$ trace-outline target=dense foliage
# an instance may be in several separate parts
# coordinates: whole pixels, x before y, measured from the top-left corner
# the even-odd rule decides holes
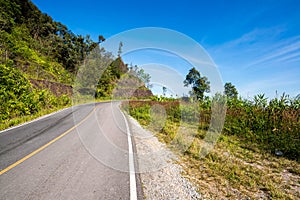
[[[278,151],[282,152],[284,156],[289,158],[299,160],[300,156],[300,102],[299,98],[290,99],[284,94],[279,98],[274,98],[268,102],[264,95],[259,95],[255,96],[253,101],[242,100],[240,99],[233,100],[228,102],[229,108],[228,108],[224,132],[227,134],[232,134],[236,135],[245,141],[246,141],[248,147],[257,145],[261,148],[271,153],[274,153]]]
[[[66,95],[62,95],[59,97],[54,96],[53,94],[46,90],[38,90],[34,89],[28,80],[19,69],[1,64],[0,67],[0,97],[1,101],[0,112],[0,120],[1,124],[6,122],[10,119],[21,116],[34,114],[44,109],[49,109],[61,106],[69,105],[70,99]]]
[[[49,88],[45,85],[60,85],[62,88],[66,87],[70,88],[79,65],[87,56],[91,50],[97,47],[98,43],[104,41],[103,36],[99,37],[99,42],[94,42],[87,36],[76,35],[69,30],[66,26],[59,22],[54,21],[51,17],[42,13],[30,0],[0,0],[0,87],[1,104],[0,109],[0,117],[1,127],[7,127],[2,125],[11,123],[10,119],[15,119],[19,117],[35,115],[36,113],[53,109],[70,104],[70,95],[61,91],[59,96]],[[44,85],[33,85],[31,81],[35,83],[47,83]]]
[[[145,88],[145,84],[149,83],[150,75],[148,74],[142,69],[137,66],[133,67],[128,67],[128,65],[124,63],[121,57],[119,55],[115,60],[111,53],[107,52],[102,48],[96,48],[88,57],[88,58],[80,68],[77,77],[75,84],[76,91],[77,91],[82,95],[86,95],[100,99],[128,98],[140,96],[149,96],[149,89]]]
[[[113,89],[116,87],[117,80],[119,80],[123,74],[125,74],[128,70],[128,68],[126,64],[125,65],[120,56],[118,58],[111,62],[111,63],[105,70],[101,75],[101,76],[97,84],[97,89],[95,95],[97,98],[100,97],[110,97],[112,94]]]
[[[300,155],[300,98],[297,97],[293,99],[283,94],[280,98],[275,98],[269,101],[262,95],[255,96],[253,101],[241,99],[228,99],[227,104],[227,112],[224,126],[223,133],[227,135],[234,135],[243,143],[244,147],[254,150],[257,148],[274,155],[278,152],[282,152],[282,156],[299,161]],[[159,105],[163,106],[167,114],[167,120],[160,132],[164,134],[165,141],[172,141],[178,129],[169,130],[170,123],[178,127],[180,123],[186,123],[196,125],[200,135],[195,137],[203,138],[203,131],[208,130],[211,119],[211,99],[207,98],[200,102],[197,106],[183,102],[169,101],[164,102],[158,101],[148,101],[150,102],[134,101],[130,102],[127,107],[129,114],[138,119],[144,126],[149,124],[154,120],[150,114],[151,106],[155,105]],[[199,121],[194,121],[196,115],[199,115]],[[200,152],[194,152],[197,157]],[[186,153],[189,153],[189,149]]]
[[[0,62],[2,63],[13,62],[16,66],[26,64],[24,63],[32,64],[32,62],[38,65],[43,65],[43,62],[55,62],[61,64],[64,68],[71,72],[76,72],[78,65],[97,44],[91,40],[89,36],[78,36],[73,33],[66,26],[59,22],[54,21],[51,17],[46,14],[43,14],[31,1],[25,0],[12,0],[10,1],[0,0],[0,40],[1,44],[0,49]],[[43,61],[38,59],[42,56],[46,57]],[[105,39],[103,37],[99,37],[100,42]]]
[[[184,81],[184,86],[186,87],[191,86],[192,88],[192,95],[196,97],[196,99],[201,100],[203,100],[205,91],[206,92],[210,92],[210,83],[207,78],[208,77],[202,76],[201,76],[200,72],[193,67],[193,68],[188,71],[190,72],[186,75],[186,79]]]
[[[48,15],[43,13],[29,0],[0,0],[0,56],[1,86],[0,91],[2,103],[0,108],[1,112],[0,114],[1,124],[6,124],[12,119],[20,117],[33,115],[43,109],[58,108],[70,103],[71,94],[70,90],[74,89],[75,93],[84,100],[86,95],[98,98],[104,98],[111,97],[113,90],[118,87],[118,82],[124,76],[127,82],[131,77],[131,82],[149,81],[150,76],[140,70],[135,74],[124,75],[129,71],[127,64],[122,61],[121,55],[123,43],[120,42],[118,57],[114,58],[111,53],[100,47],[100,43],[106,40],[100,35],[97,42],[92,41],[89,36],[76,35],[63,24],[55,21]],[[68,91],[56,91],[64,88],[68,88]],[[118,91],[123,90],[123,86],[118,88]],[[137,86],[142,87],[145,83]],[[140,92],[140,97],[144,92]],[[145,91],[144,88],[140,91]]]
[[[238,98],[238,92],[234,85],[232,83],[228,82],[229,83],[225,83],[224,88],[224,93],[227,97],[229,99],[234,99]]]

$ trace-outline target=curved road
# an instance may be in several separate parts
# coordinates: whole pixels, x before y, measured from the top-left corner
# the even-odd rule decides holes
[[[130,130],[124,116],[118,108],[119,102],[89,104],[72,107],[39,119],[21,126],[0,132],[0,199],[114,199],[142,199],[142,195],[139,176],[134,173],[134,159],[131,153],[133,149],[130,135],[128,135]]]

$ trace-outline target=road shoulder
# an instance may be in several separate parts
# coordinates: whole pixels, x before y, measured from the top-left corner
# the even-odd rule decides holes
[[[181,175],[183,171],[182,167],[175,163],[177,158],[164,144],[159,142],[157,138],[150,132],[142,128],[136,120],[129,116],[128,115],[128,119],[131,125],[131,131],[133,135],[137,153],[135,157],[137,160],[139,169],[137,170],[140,174],[141,182],[143,190],[144,199],[148,200],[157,199],[200,199],[201,195],[197,192],[195,187],[185,178]]]

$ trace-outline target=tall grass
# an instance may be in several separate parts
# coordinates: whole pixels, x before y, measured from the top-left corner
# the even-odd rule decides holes
[[[227,99],[227,109],[223,133],[216,144],[206,157],[198,157],[203,149],[207,135],[211,131],[210,123],[214,117],[215,110],[211,109],[213,102],[207,98],[203,101],[198,103],[192,103],[161,98],[153,99],[149,101],[131,101],[122,106],[129,114],[138,120],[144,127],[153,131],[158,138],[180,155],[180,162],[184,169],[184,175],[194,183],[205,198],[212,199],[300,199],[300,194],[298,189],[299,183],[300,168],[299,161],[300,146],[299,118],[300,98],[291,99],[286,95],[268,101],[264,95],[256,95],[253,100],[233,99]],[[157,111],[156,115],[152,111]]]
[[[272,154],[278,152],[287,158],[300,161],[300,98],[290,98],[284,94],[280,97],[269,101],[262,95],[256,95],[252,101],[243,99],[227,99],[227,109],[224,127],[222,132],[226,135],[233,135],[243,142],[244,148],[256,149],[256,148]],[[130,115],[137,119],[143,125],[149,125],[154,119],[150,114],[151,106],[158,105],[162,106],[166,112],[166,120],[163,127],[158,131],[165,136],[163,137],[169,143],[176,133],[173,132],[178,130],[179,124],[184,123],[196,126],[198,130],[196,137],[203,138],[203,131],[208,130],[211,120],[211,99],[208,98],[196,105],[179,101],[170,100],[164,101],[155,100],[149,101],[130,101],[126,107]],[[170,131],[170,124],[176,127]]]
[[[28,79],[26,78],[24,73],[17,68],[6,65],[0,65],[0,96],[1,100],[0,109],[0,129],[8,128],[9,127],[23,122],[33,118],[57,109],[67,106],[71,104],[70,98],[66,95],[62,95],[58,97],[52,94],[49,90],[43,89],[37,89],[33,88]]]
[[[278,151],[282,152],[285,157],[299,161],[300,157],[300,102],[298,98],[290,99],[287,95],[283,94],[280,98],[274,98],[268,102],[264,95],[259,95],[255,96],[253,101],[240,100],[233,100],[229,101],[229,107],[227,111],[226,121],[223,132],[228,135],[235,135],[244,141],[245,141],[248,147],[257,147],[271,153]]]

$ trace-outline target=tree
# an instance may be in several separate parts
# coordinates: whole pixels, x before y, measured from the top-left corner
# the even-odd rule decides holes
[[[151,75],[147,73],[143,70],[145,69],[143,69],[142,68],[138,70],[136,75],[137,75],[138,78],[144,83],[145,83],[145,84],[148,89],[152,87],[150,83],[151,76],[149,76]]]
[[[120,57],[122,53],[122,51],[123,43],[121,41],[119,44],[118,55],[118,57]]]
[[[141,83],[142,81],[149,90],[152,86],[152,84],[150,84],[151,77],[150,74],[146,73],[145,70],[137,66],[138,65],[132,66],[132,65],[131,63],[129,74],[130,74],[136,77],[140,80]]]
[[[185,87],[192,86],[192,92],[198,100],[203,100],[204,96],[204,92],[210,92],[210,83],[207,78],[208,77],[202,76],[201,76],[200,72],[193,67],[193,68],[189,70],[189,72],[186,76],[186,78],[183,83]]]
[[[103,35],[99,35],[98,38],[98,44],[99,44],[105,41],[106,40]]]
[[[236,99],[238,97],[238,93],[236,88],[235,87],[232,83],[228,82],[229,83],[225,83],[224,88],[224,94],[228,97],[226,98],[232,99]]]
[[[163,92],[163,96],[166,96],[167,89],[164,85],[162,88]]]

